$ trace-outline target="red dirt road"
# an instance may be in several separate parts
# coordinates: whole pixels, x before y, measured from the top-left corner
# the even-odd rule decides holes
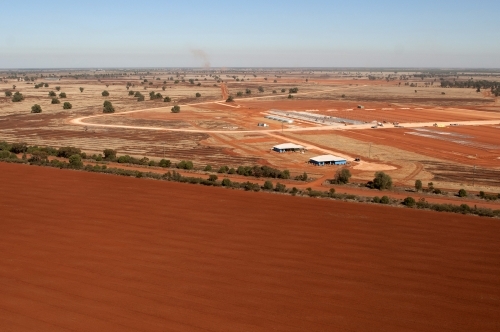
[[[334,201],[258,193],[38,167],[0,163],[1,204],[0,239],[0,324],[2,331],[198,331],[270,331],[498,331],[500,327],[500,237],[500,221],[493,219]]]

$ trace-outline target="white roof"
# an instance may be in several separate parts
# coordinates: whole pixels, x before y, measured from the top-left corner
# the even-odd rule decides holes
[[[272,148],[279,149],[302,149],[305,147],[303,146],[292,143],[284,143],[275,146]]]
[[[316,162],[320,162],[337,161],[347,161],[345,160],[347,159],[336,156],[330,155],[322,155],[318,156],[310,158],[310,160],[312,160]]]

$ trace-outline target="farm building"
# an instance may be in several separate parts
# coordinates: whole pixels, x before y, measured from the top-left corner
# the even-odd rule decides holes
[[[273,150],[280,153],[291,151],[296,152],[294,151],[299,151],[304,149],[304,146],[299,145],[292,143],[282,143],[284,144],[280,144],[273,147]]]
[[[331,155],[320,155],[322,156],[317,156],[310,159],[309,163],[319,166],[330,165],[345,165],[347,161],[345,160],[347,159]]]

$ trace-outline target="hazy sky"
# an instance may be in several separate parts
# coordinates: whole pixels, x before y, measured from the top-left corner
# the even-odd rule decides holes
[[[194,1],[185,0],[165,1],[92,1],[18,1],[2,5],[0,47],[0,68],[81,67],[154,67],[203,66],[206,62],[215,67],[465,67],[500,68],[500,8],[498,0],[411,1],[355,0],[334,1],[310,0]]]

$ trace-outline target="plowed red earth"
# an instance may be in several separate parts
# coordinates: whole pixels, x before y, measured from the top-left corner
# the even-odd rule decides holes
[[[500,327],[500,236],[500,223],[494,219],[258,193],[72,171],[1,163],[0,168],[1,193],[0,252],[0,325],[2,331],[216,331],[498,331]]]

